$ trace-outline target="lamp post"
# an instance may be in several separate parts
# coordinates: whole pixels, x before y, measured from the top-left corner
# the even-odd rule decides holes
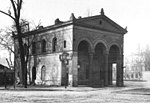
[[[65,73],[65,88],[67,88],[68,84],[68,75],[69,69],[68,71],[67,65],[69,64],[69,60],[70,60],[72,56],[69,56],[69,53],[65,52],[63,52],[59,57],[60,61],[64,63]]]

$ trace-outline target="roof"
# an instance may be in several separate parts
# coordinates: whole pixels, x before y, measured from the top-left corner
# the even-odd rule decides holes
[[[13,72],[13,70],[12,70],[6,66],[5,66],[1,64],[0,65],[0,72],[4,72],[6,70],[8,72]]]
[[[105,15],[95,15],[97,16],[93,16],[79,19],[75,20],[75,24],[77,25],[86,27],[99,30],[110,32],[118,33],[122,34],[126,34],[127,32],[127,30],[122,27],[118,24],[109,18]]]
[[[35,30],[24,33],[23,37],[24,36],[29,35],[33,35],[43,32],[50,30],[56,29],[59,28],[70,25],[74,25],[90,28],[104,31],[117,33],[122,34],[126,34],[127,32],[127,30],[122,27],[118,24],[109,18],[104,14],[104,10],[102,8],[101,10],[101,14],[99,15],[88,17],[83,18],[79,17],[80,18],[75,18],[74,14],[72,13],[69,21],[64,21],[66,22],[61,21],[57,18],[55,21],[55,24],[50,26],[44,27],[41,26],[40,28]]]
[[[7,69],[9,68],[1,64],[0,65],[0,69],[8,68]]]

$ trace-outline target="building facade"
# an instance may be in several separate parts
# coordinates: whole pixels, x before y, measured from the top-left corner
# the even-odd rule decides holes
[[[55,20],[55,24],[51,26],[45,27],[40,27],[39,29],[25,33],[24,34],[24,45],[31,43],[32,44],[29,51],[28,74],[28,79],[30,82],[34,82],[38,85],[64,85],[67,80],[68,85],[75,86],[81,85],[98,86],[105,86],[112,85],[113,75],[113,70],[112,70],[114,63],[116,67],[116,86],[123,86],[123,54],[124,36],[127,32],[127,30],[123,28],[113,21],[107,17],[104,13],[103,8],[100,15],[82,18],[83,17],[76,18],[72,13],[69,21],[63,22],[58,19]],[[17,45],[17,38],[15,41],[15,66],[18,74],[21,78],[20,62],[18,54]],[[60,57],[65,51],[68,56],[68,61],[61,61]]]

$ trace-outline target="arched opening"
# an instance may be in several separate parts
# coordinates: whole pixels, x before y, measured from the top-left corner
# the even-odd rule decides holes
[[[94,75],[93,74],[94,81],[94,85],[104,85],[105,79],[105,56],[106,48],[104,44],[100,43],[98,43],[95,48],[95,51],[93,59],[93,63],[94,63],[93,67],[93,71]]]
[[[78,66],[79,64],[78,73],[78,84],[81,85],[87,85],[89,80],[89,50],[90,46],[88,42],[86,41],[81,41],[79,45],[78,46]]]
[[[36,76],[36,68],[37,67],[33,66],[32,71],[32,84],[35,84]]]
[[[46,68],[44,64],[41,69],[41,80],[44,81],[45,81],[46,73]]]
[[[118,46],[114,45],[113,44],[110,48],[109,53],[109,58],[107,59],[109,59],[108,74],[108,84],[111,85],[112,85],[114,81],[114,84],[116,81],[116,85],[119,77],[120,79],[119,74],[120,76],[119,71],[119,67],[121,62],[119,61],[121,61],[120,56],[120,51]]]
[[[55,36],[52,41],[52,51],[55,52],[56,52],[57,40],[57,38]]]
[[[43,39],[41,43],[41,49],[42,53],[45,53],[46,51],[46,41]]]
[[[35,54],[36,52],[36,42],[32,42],[32,54]]]
[[[28,51],[27,44],[25,42],[24,47],[24,54],[27,55]]]

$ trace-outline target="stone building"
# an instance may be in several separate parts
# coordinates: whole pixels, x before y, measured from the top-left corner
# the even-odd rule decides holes
[[[30,56],[28,64],[28,80],[35,82],[38,85],[64,85],[67,79],[68,84],[74,86],[82,85],[97,86],[105,86],[112,85],[112,76],[113,74],[112,69],[112,65],[115,64],[116,66],[116,86],[123,86],[123,54],[124,36],[127,32],[127,30],[123,28],[116,23],[105,15],[102,8],[100,15],[82,18],[83,17],[76,18],[72,13],[69,21],[64,22],[57,19],[55,20],[55,24],[47,27],[40,27],[39,29],[25,33],[24,34],[24,45],[29,44],[29,42],[32,42],[32,45],[29,51],[30,52]],[[15,58],[15,66],[17,70],[18,74],[21,73],[19,60],[18,55],[18,51],[16,47],[15,50],[16,51]],[[60,60],[60,56],[65,51],[68,55],[69,60],[65,62]],[[17,45],[17,40],[15,40],[15,48]]]

